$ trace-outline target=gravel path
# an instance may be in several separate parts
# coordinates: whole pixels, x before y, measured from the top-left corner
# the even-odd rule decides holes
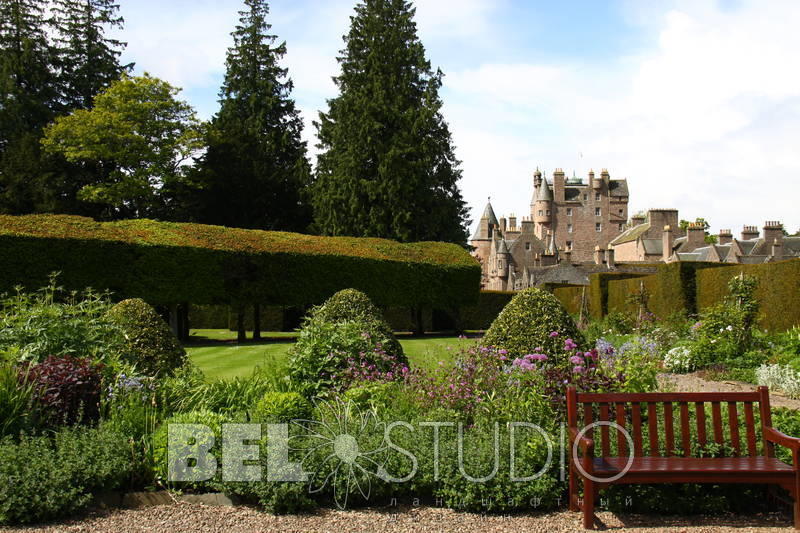
[[[579,513],[565,512],[503,516],[487,516],[459,513],[447,509],[424,507],[387,510],[373,509],[346,512],[323,510],[311,515],[274,516],[246,507],[215,507],[185,503],[91,515],[83,519],[46,526],[15,529],[0,528],[4,532],[20,531],[67,532],[163,532],[175,533],[205,531],[214,532],[331,532],[336,533],[359,532],[454,532],[461,533],[526,531],[547,533],[581,531]],[[720,515],[713,517],[667,517],[623,515],[602,512],[597,515],[610,531],[661,532],[759,532],[792,530],[789,516],[780,513],[745,516]]]
[[[713,381],[704,379],[702,371],[685,374],[663,374],[659,375],[659,382],[662,389],[679,391],[684,392],[716,392],[749,391],[755,390],[757,386],[752,384],[736,381]],[[777,391],[770,391],[770,402],[772,407],[785,407],[793,409],[800,410],[800,400],[793,399],[789,398]]]

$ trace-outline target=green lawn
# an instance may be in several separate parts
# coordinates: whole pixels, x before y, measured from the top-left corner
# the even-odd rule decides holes
[[[210,379],[230,379],[237,376],[248,376],[255,367],[266,363],[271,366],[284,367],[287,357],[287,352],[292,343],[291,340],[279,340],[264,342],[251,342],[239,345],[234,342],[221,342],[235,339],[235,333],[224,330],[192,330],[191,342],[186,348],[190,358],[206,375]],[[469,346],[475,339],[461,339],[457,337],[440,337],[406,338],[400,337],[400,341],[412,367],[430,368],[437,365],[439,361],[451,362],[460,348]],[[269,339],[292,335],[271,332],[262,334]]]

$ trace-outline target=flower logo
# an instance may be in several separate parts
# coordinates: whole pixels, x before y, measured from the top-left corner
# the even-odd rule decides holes
[[[369,499],[371,488],[371,477],[378,477],[383,468],[387,447],[384,438],[384,426],[371,411],[362,412],[351,402],[346,403],[338,399],[333,402],[322,401],[316,406],[321,420],[293,420],[292,423],[302,429],[289,440],[300,443],[290,449],[304,454],[301,461],[305,470],[312,470],[306,466],[318,465],[319,469],[310,474],[309,494],[320,493],[330,486],[337,508],[345,510],[350,494],[360,494],[365,500]]]

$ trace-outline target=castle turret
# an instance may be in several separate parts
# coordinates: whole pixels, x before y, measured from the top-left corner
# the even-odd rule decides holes
[[[504,239],[500,239],[497,252],[497,266],[498,276],[502,278],[508,277],[509,271],[509,265],[510,253]]]

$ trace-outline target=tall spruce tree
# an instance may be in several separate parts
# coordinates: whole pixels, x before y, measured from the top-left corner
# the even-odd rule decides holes
[[[0,0],[0,212],[18,214],[40,210],[47,201],[43,178],[48,171],[39,144],[43,127],[54,118],[58,102],[58,98],[54,67],[54,52],[46,37],[44,15],[47,2],[43,0]]]
[[[106,31],[123,28],[124,19],[118,15],[119,5],[113,0],[54,0],[53,13],[53,24],[56,30],[56,39],[60,73],[60,86],[64,105],[70,110],[91,108],[95,95],[110,85],[112,81],[120,79],[121,74],[130,72],[134,64],[120,65],[119,59],[127,43],[106,36]]]
[[[460,165],[454,154],[450,132],[441,112],[442,103],[438,94],[442,78],[441,70],[432,71],[414,21],[415,10],[408,0],[366,0],[358,4],[340,57],[341,75],[335,79],[340,95],[328,101],[329,111],[320,113],[317,128],[320,148],[313,191],[315,225],[320,232],[331,235],[376,236],[406,241],[437,240],[466,244],[467,210],[457,183],[461,176]]]
[[[204,186],[200,196],[199,217],[202,222],[238,227],[303,231],[310,223],[310,209],[303,201],[304,190],[310,181],[310,166],[306,157],[306,144],[301,139],[302,121],[290,95],[293,86],[286,69],[278,64],[286,52],[285,42],[274,46],[277,37],[269,33],[271,25],[267,23],[268,5],[264,0],[244,0],[245,9],[240,12],[240,22],[233,33],[234,44],[228,51],[226,64],[227,70],[220,94],[220,111],[212,118],[207,135],[207,151],[199,163],[199,173]]]

